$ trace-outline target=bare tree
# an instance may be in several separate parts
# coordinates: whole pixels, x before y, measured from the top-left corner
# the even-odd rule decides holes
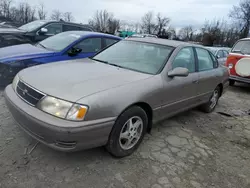
[[[109,33],[113,33],[117,30],[119,29],[120,25],[120,21],[118,19],[114,19],[114,17],[112,13],[110,13],[106,10],[99,10],[101,11],[96,11],[96,12],[91,20],[89,20],[89,24],[93,26],[96,30],[96,31],[100,32]]]
[[[47,12],[45,11],[45,7],[43,3],[41,3],[38,8],[38,18],[41,20],[45,20],[47,15]]]
[[[238,6],[233,6],[233,8],[230,12],[229,16],[237,22],[241,22],[242,24],[240,34],[241,32],[240,38],[244,38],[248,36],[250,27],[250,0],[242,0],[239,4]]]
[[[154,19],[153,12],[149,12],[145,14],[142,18],[142,22],[141,26],[143,31],[149,34],[151,34],[155,32],[156,28],[156,22],[155,24]]]
[[[116,31],[119,30],[120,26],[120,20],[111,18],[108,20],[108,33],[113,34],[115,34]]]
[[[62,20],[63,13],[58,10],[53,10],[52,14],[51,15],[51,19],[53,20],[57,20],[58,22],[61,18]]]
[[[11,8],[12,0],[0,0],[0,15],[6,17],[6,18],[10,18],[10,12]]]
[[[36,13],[36,9],[31,7],[28,3],[19,3],[19,5],[15,8],[17,9],[12,9],[13,12],[11,13],[16,14],[11,16],[15,17],[15,21],[18,21],[22,23],[26,23],[36,20],[35,13]]]
[[[182,28],[181,28],[178,34],[178,37],[183,40],[188,41],[192,41],[193,39],[193,35],[194,31],[193,26],[190,25]]]
[[[68,22],[73,22],[75,20],[71,12],[65,12],[64,15],[64,20]]]
[[[157,31],[158,35],[162,35],[163,29],[169,24],[170,20],[170,18],[164,17],[163,18],[159,12],[157,15],[157,25],[158,33]]]

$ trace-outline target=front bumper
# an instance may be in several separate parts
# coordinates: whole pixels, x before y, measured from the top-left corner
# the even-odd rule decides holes
[[[6,87],[4,94],[6,101],[6,103],[12,115],[21,128],[27,133],[35,139],[48,146],[52,148],[57,150],[66,152],[75,151],[83,149],[87,149],[101,146],[106,144],[113,126],[116,118],[106,118],[101,120],[80,122],[74,122],[61,119],[47,114],[36,108],[31,106],[18,97],[10,85]]]
[[[250,78],[241,77],[232,75],[230,75],[229,79],[232,80],[239,82],[248,83],[250,83]]]

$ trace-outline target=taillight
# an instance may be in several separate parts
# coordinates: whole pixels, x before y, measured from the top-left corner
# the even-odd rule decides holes
[[[233,63],[229,63],[228,66],[229,69],[231,69],[235,66],[234,65]]]

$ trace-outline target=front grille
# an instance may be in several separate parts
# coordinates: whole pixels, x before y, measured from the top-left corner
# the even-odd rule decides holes
[[[36,105],[45,95],[32,88],[23,82],[21,81],[19,81],[17,85],[16,91],[17,93],[20,97],[21,98],[28,103],[33,106],[37,106]]]

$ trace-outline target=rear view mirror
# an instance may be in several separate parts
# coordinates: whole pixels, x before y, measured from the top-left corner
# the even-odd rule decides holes
[[[171,77],[179,76],[180,77],[187,77],[189,74],[189,70],[186,68],[180,67],[176,67],[178,68],[175,68],[172,70],[168,72],[168,76]]]
[[[48,31],[48,29],[46,28],[41,28],[41,31],[40,29],[39,34],[43,35],[47,33]]]
[[[83,51],[81,50],[83,49],[77,48],[71,48],[68,53],[69,56],[75,56]]]

